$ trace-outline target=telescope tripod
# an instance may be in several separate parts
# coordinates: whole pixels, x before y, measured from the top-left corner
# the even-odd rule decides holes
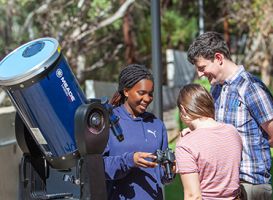
[[[100,102],[93,102],[93,106],[88,104],[81,105],[75,114],[75,133],[79,133],[75,136],[78,143],[78,147],[80,154],[73,167],[66,169],[58,169],[54,168],[42,152],[26,126],[20,116],[16,113],[15,126],[15,131],[17,142],[23,152],[23,156],[21,160],[19,178],[19,190],[20,200],[42,200],[53,199],[88,200],[107,200],[107,195],[102,154],[108,139],[109,129],[109,122],[106,120],[108,116],[102,107],[98,114],[103,115],[103,125],[101,129],[106,130],[99,134],[90,134],[90,128],[86,125],[92,122],[96,123],[99,121],[93,118],[98,117],[96,109],[99,107]],[[93,117],[90,121],[90,114]]]

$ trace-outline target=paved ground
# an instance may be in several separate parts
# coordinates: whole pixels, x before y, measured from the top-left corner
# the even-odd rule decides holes
[[[167,129],[168,134],[168,138],[169,142],[174,141],[177,137],[179,134],[179,129],[177,119],[177,109],[176,108],[163,112],[163,120],[165,125]]]

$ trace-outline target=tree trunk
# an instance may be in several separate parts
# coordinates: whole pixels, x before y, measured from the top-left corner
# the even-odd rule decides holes
[[[227,15],[227,13],[225,13],[224,21],[223,22],[224,34],[224,38],[227,44],[229,49],[230,49],[230,38],[229,29],[229,25]]]
[[[134,40],[132,28],[132,18],[130,14],[130,9],[128,9],[123,19],[123,31],[125,47],[125,59],[127,64],[131,64],[135,62],[135,55],[134,44]],[[121,4],[122,3],[125,1],[121,0]]]

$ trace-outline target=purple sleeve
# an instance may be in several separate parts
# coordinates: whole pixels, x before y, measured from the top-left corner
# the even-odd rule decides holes
[[[106,180],[116,180],[120,179],[124,177],[129,173],[130,169],[134,167],[135,166],[134,163],[133,158],[134,152],[128,152],[121,154],[123,155],[115,156],[109,156],[109,149],[108,144],[103,155],[105,171]]]

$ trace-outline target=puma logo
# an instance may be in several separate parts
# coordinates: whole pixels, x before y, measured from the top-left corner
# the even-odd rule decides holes
[[[153,131],[148,129],[147,132],[153,134],[156,139],[156,131]]]

